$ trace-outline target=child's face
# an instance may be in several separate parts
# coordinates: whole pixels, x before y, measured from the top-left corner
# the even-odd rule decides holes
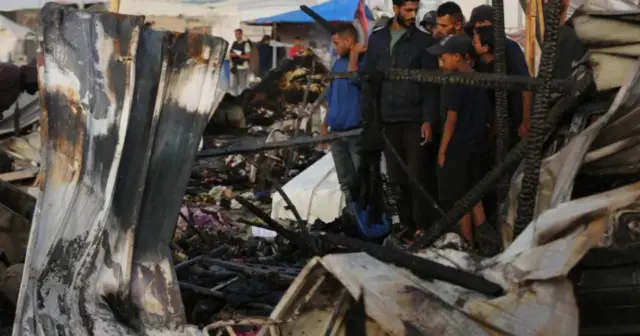
[[[488,52],[488,47],[482,45],[480,37],[478,33],[476,32],[474,32],[473,41],[473,46],[477,54],[480,56]]]
[[[457,70],[459,65],[459,63],[463,61],[463,59],[462,55],[458,54],[444,53],[439,58],[439,65],[442,70],[446,72],[452,72]]]

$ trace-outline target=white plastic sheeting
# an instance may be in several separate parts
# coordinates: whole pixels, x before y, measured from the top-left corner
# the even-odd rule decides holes
[[[303,219],[312,224],[317,218],[325,222],[330,222],[339,217],[344,206],[344,196],[340,189],[332,155],[329,153],[306,169],[290,181],[282,188],[297,209]],[[286,204],[282,198],[277,192],[272,195],[272,207],[271,218],[278,220],[296,220],[292,212],[288,210]]]
[[[82,2],[85,4],[108,3],[108,0],[83,0],[85,1],[77,0],[0,0],[0,11],[14,11],[30,9],[40,9],[45,3],[50,2],[55,2],[63,4],[78,4]],[[122,2],[127,2],[127,0],[122,0]]]
[[[2,15],[0,15],[0,41],[3,41],[0,45],[0,62],[9,62],[13,60],[13,56],[19,55],[22,53],[18,50],[20,47],[20,43],[25,40],[35,36],[32,30],[13,21]]]
[[[182,17],[186,19],[191,18],[205,22],[211,29],[211,34],[221,37],[228,41],[234,41],[234,30],[240,27],[241,23],[261,17],[274,15],[298,9],[301,4],[311,6],[323,2],[318,0],[264,0],[260,1],[250,0],[189,1],[177,0],[121,0],[120,12],[124,14],[136,15]]]

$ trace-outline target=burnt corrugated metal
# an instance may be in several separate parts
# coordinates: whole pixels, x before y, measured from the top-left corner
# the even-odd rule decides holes
[[[169,243],[175,229],[179,208],[197,146],[210,114],[215,109],[214,96],[227,43],[222,39],[204,35],[157,32],[143,28],[143,17],[76,11],[49,3],[40,13],[41,50],[39,64],[42,110],[43,169],[45,173],[33,222],[14,330],[14,335],[78,335],[187,334],[196,328],[186,326],[184,310],[170,254]]]

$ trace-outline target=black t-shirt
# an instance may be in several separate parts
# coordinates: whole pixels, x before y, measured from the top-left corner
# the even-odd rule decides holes
[[[444,106],[447,111],[454,111],[457,115],[457,120],[455,130],[447,149],[447,155],[466,150],[477,150],[482,149],[486,139],[487,139],[488,125],[491,119],[492,111],[488,96],[487,90],[482,88],[460,85],[451,85],[447,87],[447,97]]]
[[[529,76],[529,73],[524,54],[517,42],[507,38],[505,41],[506,71],[507,75]],[[522,113],[523,109],[522,92],[514,91],[509,91],[507,96],[508,102],[509,123],[512,130],[516,132],[522,121]],[[490,73],[494,73],[494,62],[485,63],[478,59],[475,65],[476,72]],[[489,97],[492,111],[495,111],[495,90],[488,90]]]

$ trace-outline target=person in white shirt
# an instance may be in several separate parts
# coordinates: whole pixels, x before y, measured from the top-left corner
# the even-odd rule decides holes
[[[237,96],[241,94],[248,86],[249,70],[249,61],[251,54],[251,45],[249,41],[243,38],[243,31],[240,29],[236,29],[235,32],[236,41],[232,45],[228,56],[231,62],[229,90],[232,95]]]

